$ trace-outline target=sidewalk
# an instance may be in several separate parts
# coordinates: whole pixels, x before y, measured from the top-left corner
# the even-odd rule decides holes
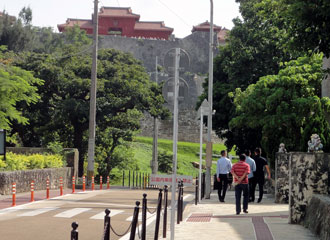
[[[218,199],[217,192],[213,191],[210,199],[203,199],[201,204],[195,205],[193,201],[187,205],[184,211],[184,219],[179,225],[175,224],[175,239],[193,240],[212,239],[216,240],[220,239],[231,240],[292,240],[312,240],[319,239],[307,229],[300,225],[288,224],[288,204],[275,204],[274,200],[271,196],[266,194],[261,203],[249,203],[248,214],[242,213],[236,216],[235,205],[235,200],[234,191],[227,191],[225,203],[220,203]],[[170,232],[168,228],[167,239],[170,239]]]

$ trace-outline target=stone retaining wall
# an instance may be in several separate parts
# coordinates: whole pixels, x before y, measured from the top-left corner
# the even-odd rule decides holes
[[[303,224],[303,225],[309,229],[315,234],[319,236],[321,240],[329,240],[330,238],[330,197],[325,195],[322,195],[314,194],[311,199],[308,205],[307,205],[305,218]]]
[[[290,154],[281,153],[277,153],[276,155],[275,162],[275,203],[288,203],[289,201],[289,164]]]
[[[307,207],[314,193],[315,194],[328,194],[328,184],[329,166],[330,154],[324,153],[302,153],[296,152],[294,153],[289,153],[289,223],[302,223],[305,217]]]
[[[42,190],[46,189],[46,181],[49,176],[50,183],[50,188],[55,189],[59,188],[59,178],[63,176],[63,185],[66,189],[66,187],[71,187],[72,172],[72,168],[69,167],[61,168],[38,169],[34,170],[14,171],[0,172],[0,195],[8,195],[12,194],[12,183],[15,182],[16,184],[16,189],[17,193],[24,192],[30,192],[30,184],[33,179],[35,182],[35,190]]]

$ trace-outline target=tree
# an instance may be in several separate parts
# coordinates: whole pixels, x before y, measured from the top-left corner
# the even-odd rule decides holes
[[[45,80],[45,85],[39,89],[41,97],[41,102],[31,108],[26,108],[25,114],[31,118],[31,128],[25,130],[24,134],[21,126],[16,126],[15,130],[19,132],[25,144],[43,145],[56,139],[64,143],[64,147],[73,147],[78,148],[80,153],[79,166],[79,175],[82,176],[84,158],[87,150],[87,135],[89,116],[89,102],[91,67],[91,58],[87,53],[88,47],[84,46],[66,45],[57,55],[29,53],[22,56],[23,61],[17,62],[19,66],[34,72],[36,76]],[[97,144],[96,149],[107,156],[102,159],[98,159],[106,168],[103,173],[108,172],[118,163],[114,159],[116,148],[125,141],[130,140],[140,126],[139,120],[143,111],[147,111],[158,116],[166,115],[167,110],[161,105],[165,102],[161,95],[161,89],[151,82],[141,63],[130,55],[111,49],[99,50],[98,60],[97,111],[96,119],[97,125]]]
[[[266,151],[270,159],[273,159],[274,153],[277,151],[279,144],[283,142],[289,151],[306,151],[309,138],[314,133],[319,134],[326,151],[330,149],[330,126],[325,116],[330,112],[330,98],[320,98],[321,92],[321,82],[323,78],[322,63],[323,54],[311,54],[310,56],[306,56],[284,63],[284,68],[279,71],[277,75],[270,75],[262,77],[256,84],[252,84],[244,91],[237,88],[234,95],[234,101],[236,108],[237,116],[231,120],[230,125],[234,127],[245,127],[253,129],[260,129],[262,133],[262,138],[261,142],[262,146]]]
[[[258,81],[261,76],[278,73],[280,62],[289,60],[295,56],[284,49],[281,43],[286,41],[285,37],[280,30],[274,31],[274,23],[257,14],[263,10],[262,5],[258,5],[262,0],[246,0],[244,1],[239,1],[242,20],[238,18],[233,20],[234,26],[230,32],[225,46],[219,48],[219,52],[214,61],[214,84],[213,88],[214,108],[216,112],[214,116],[213,127],[219,137],[225,139],[226,146],[230,149],[235,146],[237,151],[241,151],[247,148],[252,149],[260,145],[261,133],[258,129],[253,129],[246,127],[230,127],[229,122],[236,114],[235,108],[232,99],[227,95],[232,92],[237,88],[246,89],[249,85]],[[200,98],[200,104],[207,95],[208,82],[203,83],[204,93]],[[281,21],[276,21],[275,24],[282,25]]]
[[[5,51],[5,47],[1,47],[0,50],[0,128],[9,130],[13,121],[16,121],[21,124],[24,125],[28,124],[28,118],[24,117],[21,110],[17,108],[17,104],[22,103],[29,105],[35,103],[39,100],[39,96],[37,93],[38,86],[42,85],[43,81],[39,79],[33,77],[31,73],[22,69],[11,65],[12,59],[5,58],[2,51]]]

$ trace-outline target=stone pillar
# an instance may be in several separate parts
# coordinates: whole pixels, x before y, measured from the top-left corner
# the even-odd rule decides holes
[[[275,203],[288,203],[289,201],[289,163],[290,157],[291,155],[287,153],[276,153],[275,162]]]
[[[304,220],[306,208],[314,193],[321,194],[328,194],[328,170],[329,164],[330,154],[326,153],[302,153],[296,152],[294,153],[290,153],[291,156],[289,162],[289,223],[300,223]]]

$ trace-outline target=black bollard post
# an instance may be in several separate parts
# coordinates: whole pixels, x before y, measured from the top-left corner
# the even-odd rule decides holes
[[[180,197],[181,191],[180,180],[178,183],[178,193],[177,208],[177,224],[180,224],[180,216],[181,208]]]
[[[147,211],[147,198],[146,200],[147,194],[144,193],[143,195],[142,210],[142,231],[141,236],[142,240],[146,240],[146,227]]]
[[[162,205],[162,189],[159,189],[159,194],[158,198],[157,211],[156,220],[155,231],[154,240],[158,240],[159,231],[160,217]]]
[[[110,240],[110,212],[112,212],[108,209],[105,209],[105,212],[106,216],[104,218],[104,238],[101,240]]]
[[[168,197],[168,187],[166,184],[164,187],[164,208],[163,225],[163,238],[166,238],[167,226],[167,213]]]
[[[130,183],[131,173],[129,169],[129,175],[128,186],[130,189]]]
[[[136,185],[136,188],[138,188],[138,172],[136,172],[136,183],[135,181]]]
[[[199,182],[197,178],[196,180],[195,189],[195,205],[197,205],[199,196],[199,184],[198,186]]]
[[[135,178],[135,171],[133,171],[132,176],[132,180],[133,180],[132,184],[132,188],[134,188]]]
[[[138,221],[139,209],[140,202],[138,201],[136,201],[136,208],[135,206],[133,216],[132,223],[130,236],[130,240],[134,240],[135,238],[136,229]]]
[[[180,216],[180,221],[183,221],[183,189],[184,191],[183,185],[183,181],[181,181],[181,187],[180,202],[180,211],[181,209]]]
[[[78,226],[78,222],[73,222],[71,225],[73,229],[72,228],[71,235],[71,240],[78,240],[78,229],[77,231]]]
[[[122,185],[124,188],[125,184],[125,171],[123,169],[123,178]]]

